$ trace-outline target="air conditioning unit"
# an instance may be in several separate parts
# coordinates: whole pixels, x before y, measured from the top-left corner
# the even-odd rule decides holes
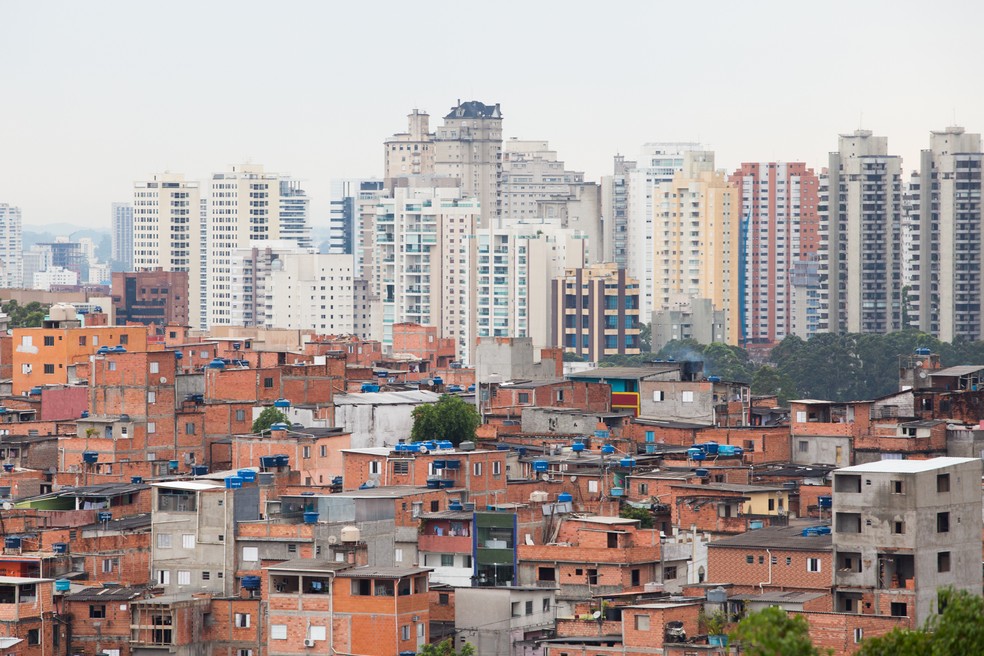
[[[309,648],[315,646],[315,642],[314,640],[310,638],[306,638],[304,641],[304,646]]]

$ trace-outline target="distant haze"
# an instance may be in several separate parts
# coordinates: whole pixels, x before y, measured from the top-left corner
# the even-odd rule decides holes
[[[645,141],[699,140],[716,151],[718,167],[731,169],[744,160],[801,160],[820,170],[839,134],[862,126],[888,138],[891,152],[905,156],[905,170],[913,169],[931,131],[956,122],[972,132],[984,131],[984,103],[979,42],[984,4],[972,2],[519,3],[401,2],[100,2],[5,2],[0,5],[0,67],[4,98],[0,133],[0,201],[23,207],[24,227],[55,222],[107,227],[111,202],[130,199],[132,181],[168,169],[201,179],[232,164],[250,160],[306,181],[315,227],[326,222],[331,178],[382,175],[382,139],[406,128],[405,116],[414,106],[430,112],[432,130],[458,98],[502,103],[505,138],[546,139],[568,165],[595,180],[609,172],[615,151],[634,158]]]

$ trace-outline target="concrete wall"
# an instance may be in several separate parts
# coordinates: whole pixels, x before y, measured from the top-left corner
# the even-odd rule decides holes
[[[547,588],[541,589],[491,588],[458,588],[455,592],[455,628],[458,634],[456,645],[460,647],[465,642],[471,643],[482,656],[512,656],[516,654],[529,654],[529,651],[516,651],[523,648],[515,643],[521,641],[525,632],[554,627],[555,616],[554,590]],[[513,603],[518,603],[518,617],[513,617]],[[526,602],[532,602],[532,613],[526,614]],[[545,599],[549,609],[544,610]]]
[[[791,457],[793,462],[797,464],[825,464],[839,466],[847,466],[852,464],[852,440],[848,437],[825,437],[804,435],[791,437]]]

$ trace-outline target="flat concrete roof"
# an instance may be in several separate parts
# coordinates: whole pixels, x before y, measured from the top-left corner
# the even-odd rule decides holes
[[[170,481],[166,482],[150,483],[154,487],[192,491],[200,491],[221,489],[225,486],[209,482],[203,481]]]
[[[804,551],[832,551],[832,538],[831,534],[821,535],[809,535],[805,536],[801,533],[808,526],[782,526],[749,530],[741,534],[711,541],[707,547],[720,548],[741,548],[774,549]]]
[[[834,471],[835,473],[920,473],[980,460],[976,458],[938,457],[925,460],[883,460],[841,468]]]
[[[571,517],[567,519],[570,521],[576,521],[601,524],[625,526],[636,524],[640,520],[609,516],[591,516],[587,517]]]

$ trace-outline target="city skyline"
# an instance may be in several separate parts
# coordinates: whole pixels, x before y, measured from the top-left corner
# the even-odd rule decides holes
[[[373,15],[373,51],[360,47],[366,32],[344,27],[364,23],[357,7],[305,5],[271,18],[252,3],[233,13],[224,5],[177,4],[167,15],[120,3],[102,3],[94,10],[64,3],[55,14],[31,5],[7,5],[1,13],[11,32],[0,46],[10,104],[1,131],[0,184],[5,201],[23,210],[25,228],[66,221],[109,228],[112,202],[126,200],[133,181],[168,169],[199,181],[231,164],[251,161],[301,180],[310,196],[313,226],[327,226],[331,179],[382,176],[379,139],[404,129],[404,116],[416,107],[440,118],[460,99],[501,104],[504,139],[548,140],[561,158],[591,181],[610,173],[615,153],[634,159],[645,142],[699,141],[717,154],[718,167],[732,172],[744,161],[802,161],[819,172],[840,135],[862,126],[888,138],[890,153],[902,156],[905,173],[916,169],[929,132],[957,123],[973,133],[982,129],[974,117],[984,113],[984,95],[961,82],[974,74],[973,28],[983,9],[969,3],[948,3],[940,12],[958,8],[962,19],[945,31],[921,31],[924,17],[916,4],[824,5],[803,13],[773,11],[768,5],[716,6],[698,16],[681,7],[621,6],[618,12],[554,11],[551,7],[504,5],[494,14],[477,17],[499,45],[493,58],[454,56],[473,45],[472,23],[445,3],[430,4],[421,11],[386,3]],[[414,34],[414,63],[405,76],[389,73],[383,85],[373,70],[389,70],[409,32]],[[531,57],[550,58],[569,51],[582,58],[549,71],[529,65]],[[916,54],[922,50],[950,52],[945,67]],[[248,91],[260,79],[277,82],[278,93]],[[933,93],[919,93],[917,80],[934,79]],[[354,75],[348,61],[358,51],[362,71]],[[63,192],[52,195],[49,177],[60,179]],[[261,37],[265,50],[252,49]]]

